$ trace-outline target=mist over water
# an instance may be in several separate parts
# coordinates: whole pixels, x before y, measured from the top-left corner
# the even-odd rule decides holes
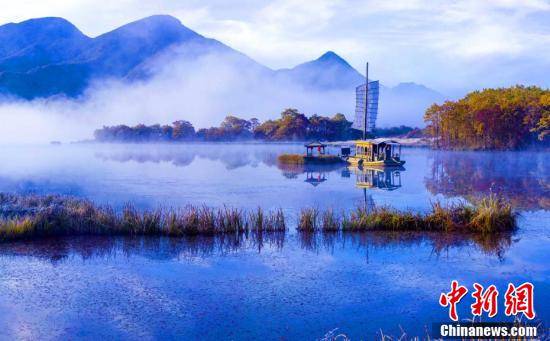
[[[94,82],[80,99],[60,97],[29,101],[4,99],[0,104],[0,144],[17,143],[46,143],[53,140],[70,141],[92,138],[94,130],[106,125],[124,124],[133,125],[140,123],[151,124],[168,124],[178,119],[189,120],[197,128],[218,126],[225,116],[231,114],[248,119],[254,117],[262,121],[279,117],[280,112],[289,107],[297,108],[308,115],[316,113],[331,116],[338,112],[344,113],[351,121],[355,94],[351,91],[320,91],[309,90],[287,79],[271,77],[270,70],[253,65],[242,65],[243,61],[229,54],[211,53],[199,57],[177,52],[190,47],[183,46],[162,55],[142,66],[137,73],[154,74],[152,78],[145,80],[102,80]],[[133,78],[144,78],[139,74]]]
[[[308,116],[315,114],[330,116],[341,112],[351,121],[354,117],[355,95],[353,84],[348,89],[308,86],[285,74],[277,73],[236,52],[222,52],[192,43],[185,43],[167,49],[151,59],[136,67],[123,79],[95,79],[81,97],[76,99],[58,96],[30,101],[12,98],[0,98],[0,144],[26,144],[47,143],[53,140],[63,142],[92,139],[94,130],[106,125],[128,124],[167,124],[180,119],[191,121],[196,129],[219,125],[226,115],[235,115],[247,119],[254,117],[263,121],[280,117],[280,113],[287,108],[296,108]],[[418,93],[411,97],[403,94],[403,89],[392,90],[382,87],[381,92],[378,126],[409,124],[414,126],[422,125],[421,118],[423,111],[433,101]],[[322,70],[324,74],[338,76],[338,72]],[[199,55],[192,51],[203,51]]]

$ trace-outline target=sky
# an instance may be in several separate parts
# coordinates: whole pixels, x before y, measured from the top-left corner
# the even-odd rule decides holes
[[[316,58],[329,49],[347,59],[356,69],[362,71],[365,61],[370,61],[370,74],[389,86],[409,80],[426,85],[450,96],[459,95],[466,91],[486,87],[507,86],[519,83],[529,85],[550,86],[550,24],[550,0],[466,0],[462,1],[388,0],[276,0],[272,1],[258,0],[183,0],[122,0],[112,1],[82,0],[0,0],[0,23],[17,22],[36,17],[57,16],[67,18],[89,36],[96,36],[131,21],[155,14],[167,14],[177,17],[186,26],[206,36],[215,38],[248,55],[263,64],[272,68],[286,68]]]

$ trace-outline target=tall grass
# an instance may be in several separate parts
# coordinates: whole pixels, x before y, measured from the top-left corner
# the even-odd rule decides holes
[[[9,240],[53,236],[78,235],[147,235],[180,236],[234,234],[238,235],[242,234],[270,232],[284,232],[286,228],[284,216],[281,210],[266,212],[260,209],[251,213],[239,209],[226,207],[220,208],[212,208],[205,206],[186,206],[180,209],[160,209],[140,211],[128,203],[120,213],[108,206],[98,206],[87,200],[60,196],[19,196],[0,193],[0,240]]]
[[[437,203],[432,204],[431,210],[424,214],[405,211],[400,211],[387,207],[379,207],[369,210],[363,207],[357,207],[349,213],[335,214],[331,209],[319,214],[317,209],[306,208],[302,210],[299,217],[298,230],[305,232],[313,232],[322,231],[326,232],[345,231],[442,231],[488,233],[511,231],[515,229],[517,215],[509,204],[504,200],[492,195],[471,205],[463,203],[444,205]]]
[[[300,165],[307,164],[313,164],[320,165],[327,164],[325,165],[344,163],[344,162],[339,156],[333,155],[325,155],[307,156],[299,154],[280,154],[277,159],[280,164]]]
[[[305,162],[305,158],[303,155],[299,154],[282,154],[277,157],[278,162],[285,164],[304,164]]]
[[[224,234],[243,235],[252,235],[261,242],[263,233],[285,232],[287,229],[283,212],[278,210],[268,212],[260,209],[249,211],[229,207],[215,208],[204,206],[188,206],[178,209],[160,209],[140,211],[131,205],[126,205],[120,213],[108,206],[98,206],[87,200],[53,195],[47,196],[20,196],[0,193],[0,240],[7,240],[54,236],[77,235],[152,235],[175,236],[216,235]],[[493,195],[470,205],[464,203],[444,205],[437,203],[433,204],[431,210],[424,214],[400,211],[387,207],[381,207],[370,210],[359,206],[348,213],[337,214],[331,209],[323,211],[313,208],[305,208],[300,213],[297,226],[298,231],[302,232],[379,231],[448,231],[487,234],[506,231],[513,231],[516,227],[516,214],[508,202]]]

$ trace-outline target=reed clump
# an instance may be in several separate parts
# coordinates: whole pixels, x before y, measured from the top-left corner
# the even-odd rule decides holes
[[[364,207],[357,207],[348,214],[344,213],[337,215],[331,210],[320,213],[315,209],[306,208],[301,211],[299,218],[298,230],[305,232],[332,232],[339,231],[350,232],[373,231],[429,231],[481,233],[483,234],[510,231],[515,230],[517,216],[510,204],[501,198],[492,195],[471,205],[463,203],[443,205],[439,203],[432,204],[431,210],[424,214],[398,210],[387,207],[379,207],[369,210]]]
[[[309,232],[313,232],[317,230],[318,226],[318,217],[319,213],[317,208],[303,208],[300,212],[297,229],[298,231]]]
[[[325,155],[307,156],[299,154],[280,154],[277,159],[279,164],[285,165],[302,165],[306,164],[321,165],[327,165],[345,163],[339,156],[333,155]]]
[[[282,232],[286,230],[285,219],[282,210],[266,212],[260,209],[252,213],[231,207],[213,208],[205,206],[188,206],[178,209],[160,209],[140,211],[128,203],[119,213],[109,206],[98,206],[87,200],[60,196],[20,196],[0,193],[0,241],[55,236],[84,235],[148,235],[171,236],[213,235],[228,234],[242,235],[250,233]]]
[[[296,164],[301,165],[305,163],[305,158],[303,155],[299,154],[280,154],[277,159],[279,163],[286,164]]]

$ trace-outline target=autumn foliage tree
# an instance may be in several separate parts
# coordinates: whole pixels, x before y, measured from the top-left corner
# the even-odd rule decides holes
[[[94,134],[96,141],[105,142],[165,142],[172,141],[176,142],[191,141],[240,141],[254,139],[272,141],[302,141],[315,139],[322,140],[343,140],[357,138],[362,134],[358,131],[351,128],[352,123],[348,121],[343,114],[338,113],[331,117],[316,115],[308,117],[296,109],[286,109],[281,114],[281,118],[260,123],[256,117],[248,120],[231,115],[227,116],[218,127],[203,128],[196,131],[190,122],[183,120],[178,120],[169,125],[161,126],[157,124],[149,126],[141,124],[132,127],[124,125],[106,127],[96,130]]]
[[[533,145],[548,144],[547,136],[549,131],[550,97],[550,91],[536,87],[513,86],[509,88],[487,89],[470,93],[458,101],[447,101],[442,104],[434,104],[425,112],[424,119],[428,125],[426,131],[434,138],[434,147],[446,149],[510,150],[523,148]]]

